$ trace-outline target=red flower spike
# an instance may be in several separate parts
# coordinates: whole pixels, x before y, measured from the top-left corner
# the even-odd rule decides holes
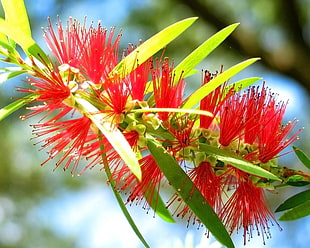
[[[74,21],[71,17],[68,22],[66,30],[64,30],[60,18],[58,18],[57,30],[56,34],[50,19],[47,20],[49,24],[47,30],[44,31],[44,37],[49,48],[56,58],[60,64],[67,64],[75,68],[79,68],[81,57],[81,47],[83,43],[81,38],[85,32],[85,25],[83,28],[75,19]]]
[[[127,202],[132,202],[136,201],[137,204],[139,204],[145,199],[143,204],[143,208],[148,210],[151,207],[149,207],[154,201],[154,199],[156,203],[161,182],[163,178],[163,174],[157,165],[154,159],[151,155],[149,155],[139,160],[141,166],[142,174],[142,180],[139,182],[136,177],[136,176],[131,173],[126,169],[122,169],[119,174],[122,179],[122,183],[121,190],[130,192],[128,199],[127,197]],[[154,210],[156,211],[156,204],[155,202]]]
[[[220,121],[219,125],[220,131],[220,136],[219,140],[220,144],[224,146],[228,146],[234,139],[240,136],[247,123],[245,119],[245,115],[247,103],[246,95],[241,96],[238,92],[227,99],[226,100],[221,107],[220,114]]]
[[[302,129],[298,130],[295,134],[290,137],[289,136],[293,131],[297,123],[297,120],[288,123],[284,126],[282,123],[283,118],[286,107],[286,104],[283,103],[275,104],[274,99],[271,99],[269,103],[264,110],[262,118],[262,124],[261,128],[258,133],[258,139],[259,159],[262,163],[266,163],[271,159],[276,157],[279,153],[298,139],[298,135]]]
[[[67,64],[82,71],[86,80],[91,80],[94,84],[98,84],[104,80],[108,74],[118,63],[118,52],[119,42],[121,35],[118,35],[116,39],[113,42],[114,28],[108,33],[107,29],[103,28],[99,22],[97,29],[91,25],[87,30],[86,25],[86,18],[82,26],[77,20],[70,18],[68,22],[66,30],[64,30],[60,18],[58,21],[57,31],[56,34],[50,20],[48,28],[45,32],[44,36],[50,49],[57,59],[60,64]]]
[[[219,216],[231,234],[235,230],[239,231],[243,227],[244,244],[246,244],[247,239],[249,240],[252,236],[254,229],[256,229],[258,235],[262,235],[263,241],[265,245],[265,237],[270,238],[271,236],[269,230],[269,223],[276,223],[279,227],[281,231],[281,228],[275,218],[269,209],[267,208],[264,194],[263,189],[258,187],[254,185],[248,176],[243,173],[238,175],[237,169],[236,172],[236,187],[235,191],[225,204],[220,213]]]
[[[110,113],[110,116],[116,117],[114,121],[117,126],[121,120],[121,116],[126,110],[128,99],[130,95],[130,91],[127,84],[125,80],[116,81],[115,79],[107,79],[104,84],[105,91],[101,92],[99,96],[99,100],[103,102],[107,105],[108,105],[110,109],[103,110],[103,112],[108,113]]]
[[[261,124],[262,120],[262,113],[265,105],[268,100],[267,90],[263,84],[261,91],[259,93],[259,87],[251,87],[247,92],[247,102],[245,114],[246,115],[245,117],[249,124],[245,126],[244,135],[243,140],[244,138],[245,143],[252,144],[256,143],[257,141],[257,134]]]
[[[38,79],[34,78],[30,78],[25,82],[34,87],[35,88],[23,88],[21,87],[17,89],[18,91],[32,94],[33,93],[39,95],[31,102],[41,102],[45,104],[33,107],[28,108],[33,110],[33,112],[25,116],[25,118],[36,115],[40,113],[45,112],[51,113],[55,110],[61,110],[67,113],[73,109],[70,102],[71,90],[67,83],[65,83],[56,68],[52,68],[46,67],[46,74],[40,73],[36,76],[41,77]]]
[[[201,162],[197,167],[193,168],[189,171],[188,175],[194,184],[199,190],[206,200],[210,205],[216,213],[219,213],[223,205],[222,196],[223,191],[224,193],[224,185],[222,182],[222,178],[216,175],[214,171],[214,167],[208,162]],[[199,220],[197,220],[195,215],[192,212],[186,204],[183,209],[177,214],[183,218],[188,214],[188,225],[193,218],[192,222],[194,225],[197,221],[200,224]],[[177,200],[179,198],[174,196],[173,200]]]
[[[179,78],[177,84],[174,83],[175,77],[173,73],[173,67],[174,66],[170,67],[168,58],[166,58],[161,66],[159,60],[156,65],[157,66],[153,70],[152,78],[153,82],[154,92],[155,103],[157,108],[178,108],[181,106],[184,89],[185,88],[184,79],[181,77]],[[161,120],[165,121],[169,118],[169,113],[165,112],[159,112],[158,115]]]
[[[151,70],[152,62],[151,60],[147,60],[146,62],[140,65],[134,70],[129,74],[129,78],[128,79],[130,83],[129,84],[130,91],[132,99],[134,100],[143,101],[145,95],[146,85],[149,79],[149,77]]]
[[[200,109],[206,111],[210,112],[214,115],[213,116],[209,116],[201,115],[200,118],[200,127],[203,128],[208,129],[210,126],[214,118],[217,114],[221,108],[225,100],[232,95],[233,91],[233,87],[225,96],[225,92],[224,90],[227,84],[225,83],[220,86],[216,88],[216,89],[201,100],[200,105]],[[212,74],[208,71],[205,71],[203,83],[203,85],[206,84],[215,77],[217,76],[217,72],[216,74]]]
[[[52,123],[52,122],[42,124],[34,125],[34,133],[37,137],[41,137],[55,132],[55,134],[43,140],[44,144],[43,143],[42,148],[46,148],[52,146],[48,153],[50,154],[48,159],[41,164],[43,165],[50,160],[57,156],[60,152],[64,151],[64,153],[57,163],[56,167],[60,166],[65,160],[67,160],[64,166],[65,171],[70,165],[73,161],[74,167],[73,165],[72,173],[75,174],[80,160],[83,154],[83,150],[86,145],[87,147],[87,141],[90,134],[91,120],[86,117],[80,117],[82,118],[70,120]]]
[[[108,76],[111,71],[118,63],[119,47],[119,42],[121,37],[120,33],[113,42],[114,32],[113,27],[108,34],[107,29],[103,28],[99,22],[97,29],[96,29],[91,26],[87,32],[87,37],[86,42],[83,46],[81,50],[82,54],[82,59],[81,63],[82,65],[83,71],[86,75],[94,84],[98,84],[105,80]]]
[[[169,149],[168,150],[173,152],[175,156],[177,152],[181,151],[185,148],[192,145],[198,138],[194,136],[193,132],[192,132],[196,119],[192,119],[187,115],[180,116],[174,115],[171,119],[170,123],[165,123],[165,127],[172,133],[175,138],[175,140],[169,140],[163,141],[168,144]]]

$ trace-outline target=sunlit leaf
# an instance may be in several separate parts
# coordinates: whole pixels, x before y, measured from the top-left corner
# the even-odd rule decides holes
[[[282,180],[270,172],[256,165],[255,165],[244,159],[239,157],[232,153],[228,151],[220,149],[216,147],[205,144],[200,144],[199,146],[201,150],[215,157],[219,160],[230,165],[248,173],[254,175],[261,177],[279,181]]]
[[[307,201],[310,200],[310,189],[305,191],[304,191],[297,194],[289,198],[282,203],[275,211],[276,212],[278,212],[290,209],[302,204]]]
[[[181,113],[194,114],[207,116],[212,117],[213,115],[213,114],[207,111],[200,110],[194,109],[185,109],[167,108],[147,108],[143,109],[134,109],[130,111],[133,112],[140,113],[147,112],[158,112]]]
[[[5,13],[5,20],[0,17],[0,32],[6,35],[11,39],[20,45],[27,54],[35,57],[41,61],[43,59],[48,61],[47,57],[44,52],[36,43],[33,39],[31,34],[31,30],[27,13],[23,0],[1,0]]]
[[[307,200],[301,204],[291,209],[286,212],[281,216],[279,218],[280,221],[289,221],[299,219],[310,215],[310,200]]]
[[[179,165],[177,161],[168,153],[166,151],[160,144],[149,137],[147,145],[157,164],[169,182],[191,210],[192,210],[197,217],[206,227],[218,241],[227,247],[235,247],[227,231],[222,223],[211,207],[187,175],[182,169]]]
[[[197,48],[190,54],[181,62],[178,65],[174,70],[175,72],[175,78],[176,82],[177,82],[182,72],[184,77],[188,76],[197,65],[203,60],[217,47],[234,31],[239,24],[240,23],[235,23],[237,24],[232,24],[218,32],[207,40]]]
[[[293,148],[295,152],[295,153],[301,162],[309,169],[310,169],[310,158],[300,149],[295,146],[293,146]]]
[[[6,106],[1,109],[0,110],[0,121],[4,119],[8,116],[14,112],[27,104],[35,99],[38,96],[35,94],[31,94],[21,99],[17,100],[14,102]]]
[[[106,116],[102,113],[94,106],[84,99],[77,97],[75,99],[77,103],[81,105],[87,115],[103,134],[124,161],[127,166],[138,179],[141,180],[142,174],[140,166],[137,158],[131,147],[126,139],[122,133],[112,123],[107,121]]]
[[[20,69],[22,68],[16,67],[12,67],[10,68],[4,68],[0,69],[0,84],[10,79],[22,74],[26,72],[27,71]]]
[[[182,107],[182,108],[186,109],[190,109],[194,107],[197,104],[206,96],[211,92],[230,78],[232,77],[244,69],[258,60],[260,59],[258,58],[252,58],[233,66],[220,74],[211,80],[206,84],[202,86],[187,98],[187,99]]]
[[[120,62],[112,71],[109,76],[112,76],[116,73],[120,73],[121,78],[127,75],[138,66],[138,63],[141,64],[151,57],[157,52],[168,44],[182,33],[197,20],[197,17],[191,17],[193,18],[188,18],[171,25],[161,31],[153,36],[149,39],[140,45]]]

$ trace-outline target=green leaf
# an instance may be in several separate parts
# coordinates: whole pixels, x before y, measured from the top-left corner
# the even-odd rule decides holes
[[[168,108],[147,108],[143,109],[135,109],[131,110],[131,112],[136,113],[140,113],[157,112],[167,112],[172,113],[172,112],[176,113],[193,114],[202,115],[211,117],[214,115],[210,112],[201,110],[193,109],[186,109]]]
[[[213,235],[219,242],[228,247],[235,247],[227,231],[222,223],[211,207],[206,201],[200,192],[179,165],[177,161],[168,153],[166,151],[160,144],[153,139],[149,138],[147,142],[147,145],[157,164],[164,174],[169,182],[174,187],[176,191],[182,198],[187,205],[194,213],[197,217],[206,227]]]
[[[22,74],[25,73],[26,73],[26,71],[19,67],[8,67],[0,69],[0,84],[12,78]]]
[[[193,18],[188,18],[171,25],[161,31],[140,45],[120,62],[110,73],[110,77],[111,76],[116,73],[120,73],[120,77],[124,77],[137,67],[137,60],[139,64],[141,64],[151,57],[157,52],[168,44],[182,33],[197,20],[197,17],[191,17]]]
[[[300,149],[295,146],[293,146],[294,151],[297,156],[302,163],[309,169],[310,169],[310,158]]]
[[[31,94],[21,99],[17,100],[14,102],[1,109],[0,110],[0,121],[4,119],[8,116],[14,112],[27,104],[35,99],[38,96],[35,94]]]
[[[119,193],[117,192],[116,187],[115,181],[113,180],[110,169],[108,165],[105,165],[104,168],[110,183],[112,190],[121,209],[128,222],[137,236],[146,248],[150,248],[150,247],[145,240],[143,236],[140,232],[134,221],[131,216],[124,203]],[[103,161],[105,161],[104,154],[103,156]],[[102,150],[104,150],[104,147],[101,147]]]
[[[233,153],[229,151],[223,150],[216,147],[205,144],[200,144],[199,146],[201,150],[209,154],[214,156],[219,160],[230,165],[248,173],[261,177],[274,180],[281,181],[279,178],[270,172],[258,166],[253,164],[246,160],[237,156]]]
[[[310,200],[307,200],[301,204],[291,209],[286,212],[281,216],[279,218],[280,221],[289,221],[299,219],[310,215]]]
[[[24,2],[23,0],[1,0],[3,8],[5,12],[5,20],[0,17],[0,32],[6,35],[11,39],[20,45],[26,53],[27,55],[31,55],[35,57],[39,60],[42,61],[43,58],[46,62],[48,59],[43,50],[39,47],[33,39],[31,34],[31,30],[27,13]]]
[[[107,121],[106,115],[102,113],[95,107],[90,103],[84,99],[77,97],[75,99],[77,103],[81,105],[87,115],[103,134],[107,138],[109,142],[124,161],[133,174],[141,181],[142,175],[140,166],[137,158],[134,152],[126,139],[119,129],[114,126],[111,122]]]
[[[297,194],[289,198],[282,203],[275,211],[276,212],[278,212],[290,209],[298,206],[299,205],[303,204],[305,202],[310,200],[310,189],[305,191],[304,191]]]
[[[190,54],[181,62],[178,65],[174,70],[175,72],[175,81],[176,83],[179,78],[181,74],[182,72],[184,77],[188,76],[191,73],[195,66],[196,66],[204,59],[217,47],[234,31],[239,24],[240,23],[236,23],[229,26],[225,28],[218,32],[203,43]]]
[[[197,104],[206,96],[211,92],[230,78],[232,77],[244,69],[258,60],[260,59],[258,58],[253,58],[242,62],[230,68],[217,76],[211,80],[206,84],[202,86],[187,98],[187,99],[182,107],[182,108],[186,109],[190,109],[194,107]]]
[[[31,30],[27,13],[24,2],[24,0],[1,0],[2,5],[5,13],[5,20],[10,26],[15,28],[14,32],[19,32],[21,36],[22,35],[28,37],[32,37],[31,34]]]

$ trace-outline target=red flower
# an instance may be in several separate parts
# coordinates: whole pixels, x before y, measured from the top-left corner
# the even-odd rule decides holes
[[[209,116],[203,115],[200,116],[200,127],[208,129],[210,126],[213,120],[218,113],[222,106],[222,105],[227,98],[232,95],[233,91],[234,90],[231,90],[225,94],[226,83],[225,83],[218,87],[212,92],[202,99],[200,103],[200,109],[203,110],[207,111],[213,114],[213,116]],[[215,77],[218,75],[216,74],[212,74],[208,71],[206,71],[204,77],[203,84],[206,84]]]
[[[220,121],[219,125],[220,131],[220,136],[219,140],[220,144],[224,146],[228,146],[235,138],[240,137],[241,134],[246,125],[248,120],[245,120],[245,115],[247,104],[247,100],[245,95],[241,96],[238,92],[224,101],[223,105],[221,106],[220,115]]]
[[[243,227],[244,244],[246,244],[246,240],[251,238],[255,228],[258,234],[258,235],[262,235],[263,241],[265,244],[265,236],[270,237],[269,227],[269,223],[276,223],[279,227],[281,229],[273,215],[267,207],[263,189],[253,184],[249,176],[242,172],[236,169],[234,169],[236,180],[234,184],[230,178],[227,183],[231,186],[234,185],[236,188],[234,192],[230,197],[221,210],[219,217],[220,217],[230,233],[231,233],[235,230],[239,230]]]
[[[272,97],[262,112],[262,117],[260,129],[258,133],[258,141],[259,159],[262,163],[266,163],[271,159],[276,157],[279,153],[298,139],[298,135],[302,129],[298,131],[290,137],[289,136],[293,131],[297,123],[297,119],[292,122],[288,122],[285,126],[282,124],[284,113],[287,105],[282,102],[277,105]]]
[[[200,163],[197,167],[192,168],[188,173],[188,175],[194,184],[201,193],[205,199],[210,205],[216,213],[219,213],[223,205],[222,196],[224,189],[224,185],[221,177],[215,174],[215,168],[208,162],[205,161]],[[183,219],[188,214],[188,225],[193,218],[192,224],[195,224],[197,220],[199,224],[199,221],[186,204],[178,214],[179,217],[180,215]],[[179,200],[179,196],[175,196],[171,201],[169,205],[171,205],[174,200]]]
[[[43,112],[47,112],[46,116],[53,112],[53,111],[58,110],[61,112],[57,117],[59,118],[72,110],[73,103],[70,102],[71,90],[71,85],[63,80],[58,70],[55,68],[46,67],[43,71],[38,71],[36,75],[41,78],[30,78],[25,82],[34,87],[35,88],[30,88],[22,87],[18,88],[18,91],[28,93],[33,93],[38,96],[31,102],[41,102],[44,104],[33,107],[28,108],[34,111],[33,112],[24,117],[30,117],[38,114]],[[57,118],[55,117],[51,120],[56,120]]]
[[[178,108],[181,106],[184,89],[185,86],[183,78],[176,79],[173,73],[173,67],[174,66],[170,67],[168,58],[166,58],[161,66],[159,62],[161,61],[157,62],[156,68],[153,69],[153,74],[152,76],[154,92],[155,103],[157,108]],[[164,121],[168,120],[169,113],[165,112],[159,112],[158,114],[160,119]]]
[[[128,77],[129,83],[128,85],[130,89],[131,96],[133,100],[143,101],[145,95],[146,85],[149,79],[149,75],[151,71],[152,62],[150,58],[149,60],[148,60],[144,63],[140,65],[134,70],[130,73]]]
[[[196,119],[188,115],[179,116],[177,115],[172,115],[172,116],[169,123],[165,123],[165,128],[174,136],[175,140],[164,140],[164,143],[168,146],[168,150],[173,152],[174,156],[177,156],[177,153],[180,152],[179,156],[185,156],[187,155],[181,153],[184,152],[184,148],[194,145],[195,146],[195,142],[198,138],[196,137],[194,132],[193,129]]]
[[[157,165],[154,159],[151,155],[148,155],[139,160],[141,166],[142,174],[142,180],[139,182],[136,177],[136,176],[131,173],[127,167],[122,168],[118,173],[118,177],[123,179],[122,180],[120,189],[123,191],[126,191],[130,193],[127,199],[127,202],[132,202],[136,201],[137,204],[141,203],[145,199],[144,203],[143,208],[148,209],[150,205],[153,205],[155,212],[156,210],[156,206],[161,182],[163,178],[163,174]]]
[[[46,30],[44,36],[50,49],[61,65],[66,64],[80,70],[84,76],[84,80],[90,80],[96,85],[105,79],[110,71],[115,67],[118,62],[118,50],[120,35],[113,41],[114,29],[113,29],[108,33],[107,29],[103,28],[99,22],[97,28],[95,28],[91,25],[87,30],[86,25],[86,19],[83,26],[76,20],[70,18],[68,22],[66,30],[63,30],[62,24],[60,19],[58,20],[57,35],[54,30],[50,20],[48,30]]]
[[[82,118],[56,122],[49,122],[47,123],[34,125],[34,134],[38,137],[40,137],[54,133],[54,134],[48,137],[41,141],[45,143],[41,146],[44,148],[53,147],[48,151],[49,155],[49,158],[41,164],[43,165],[51,159],[52,159],[62,152],[64,152],[63,154],[56,164],[56,167],[60,166],[64,161],[65,163],[64,168],[65,170],[70,166],[71,162],[75,163],[71,172],[75,174],[79,163],[81,158],[83,154],[84,149],[90,141],[89,140],[89,135],[92,135],[91,126],[92,123],[90,119],[86,117],[80,117]]]

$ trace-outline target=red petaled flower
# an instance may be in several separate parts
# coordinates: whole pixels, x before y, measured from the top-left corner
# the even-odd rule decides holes
[[[121,183],[123,185],[119,188],[123,191],[127,191],[131,193],[126,201],[130,202],[136,201],[138,205],[145,199],[143,207],[148,210],[151,204],[156,212],[156,207],[158,199],[158,195],[160,187],[161,182],[163,178],[163,174],[157,165],[154,159],[151,155],[148,155],[139,160],[141,167],[142,175],[142,180],[139,182],[136,177],[136,176],[131,173],[127,167],[118,172],[118,177],[123,179]]]
[[[67,64],[75,68],[79,68],[81,57],[81,47],[83,44],[83,40],[80,39],[84,36],[85,38],[85,26],[83,27],[79,24],[77,20],[70,18],[67,24],[66,30],[63,29],[62,21],[58,19],[57,29],[56,34],[50,19],[48,19],[49,24],[48,28],[44,32],[44,37],[49,48],[56,58],[60,64]]]
[[[220,136],[219,140],[220,144],[224,146],[228,146],[235,138],[240,137],[245,126],[248,120],[245,120],[245,115],[247,104],[247,100],[245,95],[241,96],[238,92],[225,100],[221,107],[220,114],[220,121],[219,125],[220,131]]]
[[[81,158],[83,154],[84,149],[87,145],[89,141],[88,136],[92,134],[91,127],[90,129],[92,123],[90,119],[86,117],[80,117],[82,118],[56,122],[49,122],[47,123],[34,125],[34,134],[39,138],[43,136],[55,133],[41,141],[45,143],[41,146],[44,148],[53,147],[48,151],[49,157],[42,165],[51,159],[52,159],[58,155],[62,152],[65,152],[61,157],[56,164],[57,167],[65,161],[64,169],[68,168],[73,161],[74,165],[71,173],[75,174],[79,163]]]
[[[47,67],[45,70],[46,74],[43,74],[43,72],[37,72],[37,75],[41,78],[29,78],[26,82],[35,88],[18,88],[18,91],[28,93],[34,93],[38,96],[31,102],[41,102],[44,104],[33,107],[29,107],[34,111],[25,117],[33,116],[43,112],[49,112],[46,114],[49,114],[55,110],[62,110],[65,114],[73,109],[70,102],[71,90],[68,83],[64,82],[58,70],[54,68]]]
[[[297,136],[302,129],[296,132],[293,136],[289,137],[295,127],[297,123],[297,120],[288,123],[284,126],[282,124],[284,113],[287,105],[280,102],[277,106],[272,98],[269,102],[262,114],[262,125],[258,133],[258,138],[259,160],[263,163],[267,163],[270,159],[274,158],[283,150],[298,139],[298,136]]]
[[[200,103],[200,109],[206,111],[207,111],[213,114],[213,116],[209,116],[203,115],[200,116],[200,127],[208,129],[210,126],[214,118],[217,114],[221,108],[222,104],[224,103],[225,99],[232,95],[233,91],[233,88],[225,94],[225,91],[226,83],[225,83],[218,87],[212,92],[202,99]],[[208,71],[206,71],[204,77],[203,84],[206,84],[216,76],[218,75],[216,74],[212,74]]]
[[[134,70],[130,73],[128,77],[131,96],[133,100],[143,101],[144,99],[147,82],[148,82],[151,70],[152,62],[151,58],[144,63],[140,65]]]
[[[249,176],[239,170],[235,169],[235,174],[236,180],[235,184],[234,184],[236,188],[234,192],[230,197],[221,210],[218,217],[220,217],[230,233],[236,230],[243,228],[244,244],[246,244],[247,239],[250,239],[255,228],[258,234],[258,235],[262,235],[263,241],[265,244],[265,235],[268,239],[270,237],[269,228],[269,223],[276,223],[279,227],[281,229],[272,213],[271,213],[267,207],[263,189],[254,185]],[[229,183],[231,186],[231,179]]]
[[[178,80],[175,76],[173,71],[173,67],[174,66],[170,67],[168,58],[166,58],[160,67],[160,61],[157,62],[156,68],[153,69],[152,80],[153,80],[154,96],[157,109],[158,108],[179,108],[181,104],[185,85],[182,76]],[[158,114],[160,119],[164,121],[168,120],[169,113],[165,112],[159,112]]]
[[[168,144],[166,145],[168,146],[168,150],[173,152],[174,156],[180,151],[189,146],[194,145],[194,143],[197,139],[197,138],[193,132],[193,129],[196,119],[197,118],[191,119],[189,115],[185,115],[179,116],[174,114],[171,118],[170,123],[166,123],[165,127],[172,133],[175,139],[176,140],[169,140],[163,141]]]
[[[189,177],[200,192],[216,213],[219,213],[223,205],[222,196],[224,189],[224,185],[221,177],[216,175],[214,169],[215,169],[210,163],[205,161],[200,163],[197,167],[192,168],[188,173]],[[199,224],[200,222],[196,218],[196,216],[192,212],[186,204],[183,209],[177,214],[183,218],[188,215],[188,225],[192,221],[193,224],[195,224],[197,220]],[[180,198],[177,197],[173,197],[172,200],[173,201]]]
[[[113,79],[111,78],[107,79],[103,84],[105,89],[103,92],[99,93],[99,100],[106,104],[109,108],[102,110],[102,112],[109,113],[109,115],[114,117],[115,119],[114,120],[115,124],[119,124],[120,120],[121,120],[121,116],[126,110],[128,99],[130,95],[130,90],[128,86],[126,81],[124,79],[120,79],[117,77]]]
[[[118,62],[118,52],[119,42],[121,35],[118,35],[116,39],[113,42],[114,30],[113,28],[109,33],[99,22],[97,29],[91,25],[87,30],[86,25],[86,19],[82,26],[77,20],[70,18],[65,31],[59,18],[56,33],[49,19],[49,27],[45,32],[44,36],[50,49],[60,64],[67,64],[82,71],[86,80],[90,80],[96,85],[106,78],[108,74],[115,66]]]

